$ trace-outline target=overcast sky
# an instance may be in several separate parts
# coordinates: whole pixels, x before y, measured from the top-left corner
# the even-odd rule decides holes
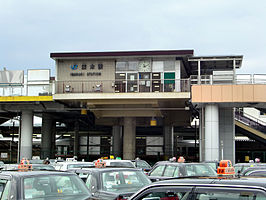
[[[54,74],[55,64],[50,57],[51,52],[103,51],[130,50],[141,50],[194,49],[195,56],[220,55],[244,55],[242,69],[237,71],[239,73],[266,74],[266,0],[260,0],[133,0],[0,0],[0,71],[4,66],[7,70],[30,69],[51,69]]]

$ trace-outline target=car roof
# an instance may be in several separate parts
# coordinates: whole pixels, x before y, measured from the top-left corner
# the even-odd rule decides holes
[[[107,167],[105,168],[84,168],[75,170],[78,174],[79,172],[83,173],[81,172],[98,171],[104,172],[113,171],[141,171],[141,169],[135,168],[125,168],[111,167]]]
[[[196,178],[182,178],[167,180],[157,182],[159,183],[160,184],[184,184],[182,183],[194,185],[201,184],[216,184],[233,185],[237,185],[242,186],[240,185],[247,186],[258,186],[266,188],[266,177],[229,177],[223,178],[219,177],[215,178],[216,177],[210,178],[203,177],[200,177]],[[156,181],[154,184],[158,184],[157,183]]]
[[[18,170],[20,171],[14,171],[10,170],[12,171],[1,171],[0,174],[7,175],[15,176],[19,177],[35,175],[72,175],[75,173],[68,172],[52,171],[36,171],[32,170],[26,171]]]

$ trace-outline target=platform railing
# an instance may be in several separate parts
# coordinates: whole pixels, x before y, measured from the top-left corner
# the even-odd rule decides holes
[[[226,84],[238,84],[236,85],[243,84],[266,84],[266,74],[238,74],[234,76],[230,74],[226,74],[224,75],[217,76],[211,75],[201,75],[199,79],[198,76],[199,75],[191,75],[190,80],[191,78],[191,85],[201,84],[202,85],[207,85]]]
[[[190,79],[151,79],[131,80],[117,79],[115,80],[95,80],[73,81],[56,81],[55,87],[56,89],[55,94],[73,93],[126,93],[159,92],[190,92]]]
[[[238,74],[234,77],[230,76],[222,76],[218,79],[212,75],[201,75],[199,80],[197,75],[193,75],[189,78],[185,79],[149,79],[127,80],[122,79],[110,80],[89,80],[73,81],[75,80],[67,81],[51,81],[46,84],[0,84],[0,96],[40,96],[57,94],[72,93],[127,93],[160,92],[191,92],[191,85],[196,85],[200,80],[199,84],[209,85],[220,84],[266,84],[266,74]]]
[[[50,81],[50,83],[43,84],[34,83],[36,84],[27,84],[29,83],[21,84],[0,84],[0,96],[46,96],[53,95],[55,92],[55,85],[54,81]]]

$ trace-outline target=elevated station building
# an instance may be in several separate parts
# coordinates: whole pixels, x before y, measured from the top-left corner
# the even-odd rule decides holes
[[[254,138],[263,144],[266,138],[264,133],[259,131],[255,133],[242,126],[247,124],[240,121],[235,122],[235,107],[243,107],[253,104],[259,105],[262,110],[266,99],[261,91],[266,86],[262,84],[255,84],[254,80],[247,82],[235,73],[241,67],[243,56],[194,56],[193,50],[161,50],[157,51],[88,52],[56,53],[51,53],[50,57],[55,60],[56,74],[55,78],[51,78],[48,71],[28,71],[29,83],[18,85],[8,85],[1,79],[5,91],[7,86],[22,92],[15,96],[11,94],[1,96],[1,115],[20,116],[21,123],[18,132],[19,137],[18,158],[26,157],[30,158],[34,155],[39,155],[44,158],[58,156],[76,156],[87,159],[110,155],[119,156],[125,159],[133,159],[137,157],[152,159],[166,159],[170,157],[182,155],[188,157],[192,160],[212,160],[229,159],[235,162],[235,147],[236,123],[240,123],[241,134],[246,131]],[[35,152],[32,147],[32,137],[34,132],[33,115],[42,117],[42,128],[38,130],[41,137],[40,150]],[[37,95],[22,94],[27,87],[39,86],[46,91],[39,90]],[[192,140],[192,145],[182,146],[181,141],[185,138]],[[192,120],[198,121],[193,129]],[[39,78],[41,73],[47,78]]]

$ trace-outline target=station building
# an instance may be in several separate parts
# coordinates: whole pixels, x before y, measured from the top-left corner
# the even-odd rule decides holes
[[[154,51],[86,52],[58,53],[51,53],[50,57],[55,61],[56,73],[55,79],[48,77],[49,91],[40,93],[36,96],[18,97],[2,97],[2,113],[19,114],[21,122],[19,135],[20,139],[19,152],[19,157],[29,157],[39,153],[40,157],[69,156],[75,156],[88,159],[111,155],[118,156],[124,159],[133,159],[137,157],[152,159],[166,159],[173,156],[185,156],[196,161],[228,159],[235,162],[235,107],[244,107],[249,103],[265,102],[264,96],[256,96],[256,91],[265,86],[244,82],[237,77],[236,70],[241,67],[243,56],[194,56],[193,50],[159,50]],[[41,145],[40,152],[32,152],[33,115],[42,117],[41,138]],[[265,142],[265,136],[260,133],[251,133],[261,143]],[[186,138],[191,142],[183,146],[182,142]],[[35,76],[32,72],[31,78],[38,77],[38,71]],[[39,86],[43,80],[39,79]],[[239,126],[241,130],[245,128]],[[249,94],[253,94],[252,98]]]

